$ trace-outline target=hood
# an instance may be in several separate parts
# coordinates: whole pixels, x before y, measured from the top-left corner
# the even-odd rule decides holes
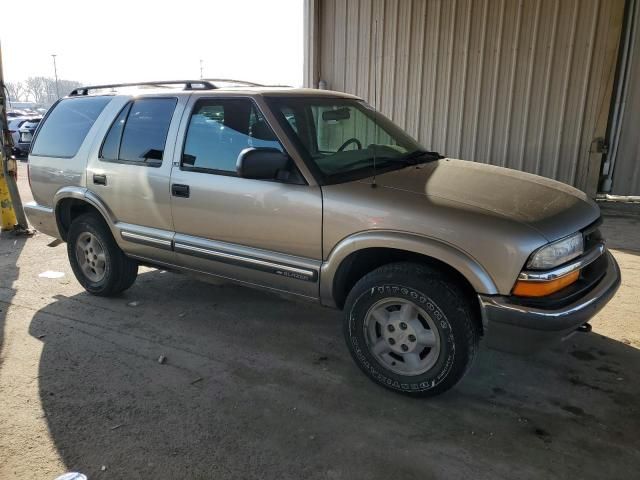
[[[597,220],[600,215],[599,208],[584,192],[563,183],[520,171],[468,161],[451,159],[443,159],[414,167],[401,169],[378,176],[376,182],[381,187],[400,190],[436,198],[441,198],[493,212],[507,218],[527,225],[536,230],[550,242],[576,232]]]

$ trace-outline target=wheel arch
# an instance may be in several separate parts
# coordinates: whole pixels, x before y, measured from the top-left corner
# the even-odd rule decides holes
[[[115,220],[111,212],[98,196],[85,188],[79,187],[64,187],[57,192],[54,198],[54,208],[57,227],[62,240],[66,241],[69,228],[73,220],[83,213],[94,212],[101,216],[111,231],[115,234],[114,229]]]
[[[387,231],[358,233],[346,238],[336,245],[323,265],[321,272],[320,295],[321,301],[324,305],[341,308],[348,293],[358,279],[381,265],[397,261],[412,261],[429,264],[438,268],[458,281],[475,299],[478,293],[497,294],[498,290],[490,275],[473,257],[457,248],[433,238],[403,232]]]

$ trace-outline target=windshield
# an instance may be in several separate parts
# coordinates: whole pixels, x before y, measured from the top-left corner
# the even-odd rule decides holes
[[[375,169],[379,173],[408,165],[410,159],[414,164],[421,153],[425,152],[424,148],[398,127],[363,101],[339,98],[282,97],[269,99],[274,112],[280,116],[281,123],[293,136],[302,152],[324,179],[328,183],[373,175]]]

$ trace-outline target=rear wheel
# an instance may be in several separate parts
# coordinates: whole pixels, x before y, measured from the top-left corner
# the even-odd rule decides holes
[[[470,367],[478,346],[479,334],[468,299],[461,288],[451,279],[439,271],[422,265],[410,263],[395,263],[380,267],[362,278],[353,288],[346,301],[344,331],[348,347],[358,366],[375,382],[389,389],[417,396],[427,396],[439,394],[454,386],[464,375]]]
[[[67,250],[71,266],[77,279],[88,292],[100,296],[110,296],[115,295],[129,288],[134,282],[137,276],[138,266],[137,262],[127,257],[117,245],[108,227],[99,215],[92,213],[88,213],[80,216],[72,222],[67,237]]]

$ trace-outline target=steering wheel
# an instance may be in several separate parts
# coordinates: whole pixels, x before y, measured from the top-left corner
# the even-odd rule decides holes
[[[356,144],[358,150],[362,150],[362,145],[360,141],[356,138],[351,138],[346,141],[339,147],[338,152],[342,151],[348,146],[352,143]]]

